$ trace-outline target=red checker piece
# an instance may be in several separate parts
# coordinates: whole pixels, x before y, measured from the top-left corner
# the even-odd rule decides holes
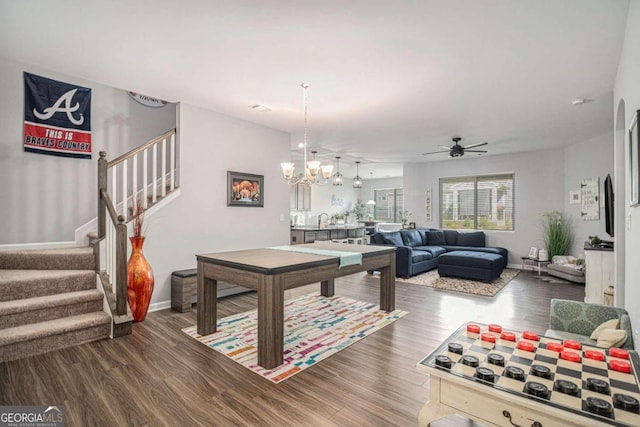
[[[609,354],[611,357],[615,357],[623,359],[629,359],[629,352],[623,349],[613,347],[609,349]]]
[[[522,336],[524,337],[522,338],[528,339],[534,341],[538,341],[539,337],[537,333],[530,331],[524,331]]]
[[[480,326],[475,324],[468,324],[467,327],[467,331],[473,333],[480,333]]]
[[[616,371],[624,373],[630,373],[631,371],[631,367],[629,363],[623,360],[611,360],[609,363],[609,368],[615,371]]]
[[[535,348],[534,344],[531,343],[526,341],[519,341],[517,345],[518,349],[525,351],[532,352],[533,352]]]
[[[489,331],[492,332],[498,333],[502,332],[502,326],[497,324],[489,324],[488,327]]]
[[[481,336],[481,340],[484,341],[492,343],[495,343],[496,341],[496,336],[490,333],[483,333]]]
[[[511,332],[503,331],[500,336],[502,340],[511,341],[515,342],[516,341],[516,337],[515,333]]]
[[[565,360],[577,363],[581,361],[581,356],[577,353],[570,351],[564,351],[560,352],[560,357],[564,360]]]
[[[560,352],[561,352],[564,350],[564,346],[562,344],[554,342],[549,342],[548,344],[547,342],[546,348],[551,351]]]
[[[568,339],[563,341],[565,347],[568,348],[578,350],[580,350],[582,347],[581,343],[577,341],[573,340],[568,340]]]
[[[605,359],[605,354],[599,351],[591,350],[587,350],[584,352],[584,356],[589,359],[599,361],[604,361]]]

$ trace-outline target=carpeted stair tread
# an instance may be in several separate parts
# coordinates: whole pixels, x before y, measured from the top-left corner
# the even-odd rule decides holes
[[[14,251],[0,252],[0,269],[71,269],[90,270],[95,268],[95,263],[93,249],[89,247],[74,247],[70,248],[43,249],[23,251]]]
[[[53,294],[91,289],[96,289],[95,272],[92,270],[0,270],[0,301],[6,301],[16,299],[22,299]]]
[[[70,292],[46,296],[42,296],[30,298],[0,302],[0,316],[12,314],[24,311],[39,310],[45,308],[59,307],[61,306],[96,300],[102,301],[102,292],[96,289]]]
[[[111,321],[111,317],[103,312],[95,312],[32,324],[18,326],[0,330],[0,347],[17,343],[35,340],[57,335],[62,335],[71,332],[101,326],[110,325]],[[104,337],[108,337],[108,332]],[[68,344],[73,346],[73,343]]]

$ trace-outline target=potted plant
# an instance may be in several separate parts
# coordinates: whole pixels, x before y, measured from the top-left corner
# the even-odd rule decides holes
[[[412,214],[407,210],[402,210],[398,213],[403,226],[403,228],[407,228],[409,219]]]
[[[553,259],[553,256],[560,255],[566,255],[571,244],[572,238],[572,233],[570,221],[565,217],[563,213],[556,211],[543,213],[543,219],[542,223],[543,231],[543,238],[548,254],[548,259]]]

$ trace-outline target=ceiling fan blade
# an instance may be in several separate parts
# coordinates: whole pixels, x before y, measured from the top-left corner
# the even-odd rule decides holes
[[[478,143],[469,145],[464,147],[465,149],[478,147],[481,146],[489,144],[486,142],[482,142],[484,143]]]
[[[475,153],[486,153],[489,151],[483,150],[465,150],[467,149],[463,150],[466,152]]]
[[[447,150],[438,151],[422,153],[421,155],[426,155],[433,154],[444,153],[450,151],[448,147]]]
[[[440,147],[446,150],[450,150],[451,148],[452,147],[441,145],[437,145]]]

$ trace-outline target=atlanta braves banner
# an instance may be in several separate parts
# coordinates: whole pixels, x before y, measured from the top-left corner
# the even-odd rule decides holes
[[[24,151],[58,156],[91,159],[91,122],[90,118],[91,98],[91,89],[49,79],[24,72]]]

